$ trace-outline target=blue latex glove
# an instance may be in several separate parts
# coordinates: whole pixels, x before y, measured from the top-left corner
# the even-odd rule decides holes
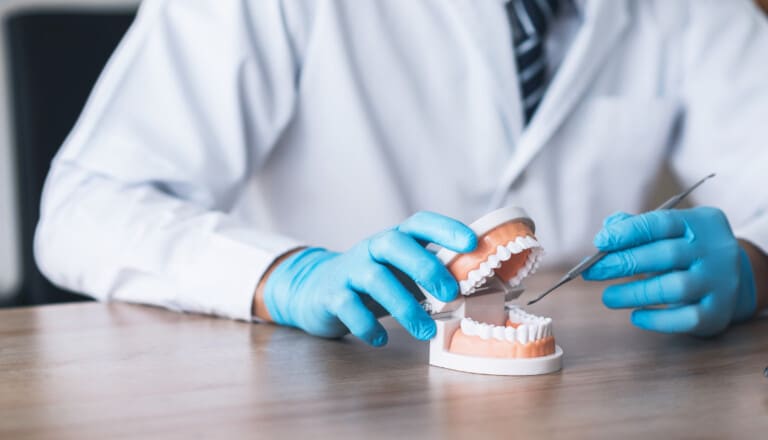
[[[388,339],[387,333],[371,311],[365,306],[360,294],[367,294],[385,309],[416,338],[422,340],[432,339],[436,332],[435,323],[397,276],[404,274],[441,301],[453,301],[459,290],[457,281],[436,257],[424,248],[423,243],[434,243],[458,252],[470,252],[477,246],[477,237],[471,229],[458,221],[434,213],[419,212],[396,227],[378,234],[357,244],[345,253],[338,253],[316,248],[306,249],[291,256],[277,266],[265,283],[264,301],[271,316],[276,323],[300,328],[314,335],[331,338],[340,337],[350,332],[364,341],[375,346],[385,345]]]
[[[642,274],[649,274],[648,278],[610,286],[604,290],[603,301],[608,308],[638,308],[632,313],[631,322],[642,329],[667,333],[688,333],[701,336],[713,335],[724,330],[730,323],[746,319],[752,315],[756,307],[755,284],[749,259],[738,243],[723,212],[716,208],[701,207],[687,210],[662,210],[634,216],[623,213],[615,214],[607,219],[594,240],[596,248],[610,253],[583,274],[587,280],[605,280]],[[651,309],[646,307],[660,305],[669,307]]]

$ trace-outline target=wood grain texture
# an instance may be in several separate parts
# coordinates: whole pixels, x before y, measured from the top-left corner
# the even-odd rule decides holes
[[[297,438],[360,438],[531,438],[535,436],[583,438],[764,438],[768,430],[768,380],[762,373],[768,362],[768,321],[759,319],[711,340],[653,334],[634,329],[628,322],[628,312],[610,312],[600,305],[600,286],[575,282],[528,310],[554,317],[558,342],[565,350],[564,371],[537,377],[499,377],[472,375],[427,366],[427,344],[414,341],[390,321],[391,343],[384,349],[372,349],[350,338],[340,341],[320,340],[290,329],[242,323],[123,304],[80,304],[0,311],[0,438]],[[531,297],[554,278],[543,274],[528,284]]]

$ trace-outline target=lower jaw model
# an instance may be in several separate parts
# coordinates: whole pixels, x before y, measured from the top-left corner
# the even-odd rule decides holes
[[[492,212],[470,225],[478,237],[478,248],[470,253],[460,255],[443,248],[437,255],[459,282],[461,293],[459,298],[446,304],[427,294],[427,307],[434,317],[437,325],[437,334],[430,344],[430,365],[473,373],[502,375],[529,375],[544,374],[560,370],[562,366],[562,349],[555,344],[551,318],[532,315],[512,303],[522,292],[522,280],[536,271],[543,251],[534,234],[536,226],[523,209],[508,207]]]

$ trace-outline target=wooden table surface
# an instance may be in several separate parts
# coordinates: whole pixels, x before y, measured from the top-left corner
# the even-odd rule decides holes
[[[404,331],[389,321],[390,345],[376,350],[350,338],[340,341],[319,340],[294,330],[170,312],[142,306],[91,303],[0,311],[0,438],[244,438],[347,438],[365,436],[371,438],[530,438],[534,436],[576,438],[768,438],[768,379],[762,374],[768,363],[768,319],[755,320],[712,340],[652,334],[631,327],[626,312],[611,312],[599,305],[600,286],[576,282],[529,310],[554,317],[556,337],[565,352],[563,372],[538,377],[498,377],[466,374],[427,366],[427,344],[409,339]],[[553,278],[541,275],[528,283],[531,296]]]

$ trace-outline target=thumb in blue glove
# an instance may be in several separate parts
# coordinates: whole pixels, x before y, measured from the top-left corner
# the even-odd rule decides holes
[[[477,244],[477,238],[471,229],[458,221],[431,212],[419,212],[396,227],[359,242],[344,254],[316,248],[300,251],[281,262],[269,276],[264,287],[264,301],[271,317],[276,323],[300,328],[314,335],[331,338],[340,337],[350,332],[367,343],[376,346],[385,345],[388,339],[386,331],[363,301],[360,295],[368,295],[388,312],[418,340],[429,340],[435,335],[437,326],[398,277],[404,275],[442,301],[454,300],[458,292],[458,284],[442,263],[424,247],[422,243],[434,243],[460,253],[473,251]]]
[[[734,237],[724,212],[707,206],[686,210],[662,210],[634,216],[620,212],[606,219],[603,229],[595,237],[594,243],[597,248],[610,253],[583,274],[586,280],[607,280],[647,273],[647,278],[610,286],[603,292],[603,303],[610,308],[635,308],[631,320],[636,326],[648,330],[669,333],[687,333],[702,336],[714,335],[722,331],[731,323],[746,319],[753,314],[756,307],[755,283],[749,258]]]

